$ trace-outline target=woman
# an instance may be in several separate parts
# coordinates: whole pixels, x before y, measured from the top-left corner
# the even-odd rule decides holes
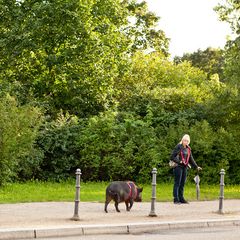
[[[173,190],[174,204],[179,204],[183,203],[184,204],[188,203],[184,198],[184,187],[186,180],[188,166],[190,169],[192,165],[194,167],[198,170],[202,170],[202,168],[197,165],[193,158],[189,144],[190,144],[190,136],[186,133],[182,138],[181,142],[175,147],[172,153],[171,158],[176,164],[176,165],[173,170],[174,176],[174,185]]]

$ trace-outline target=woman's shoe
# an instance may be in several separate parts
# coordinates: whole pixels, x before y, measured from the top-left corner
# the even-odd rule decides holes
[[[189,204],[189,202],[184,199],[182,199],[181,198],[180,203],[185,204]]]
[[[174,204],[181,204],[181,202],[177,200],[174,200]]]

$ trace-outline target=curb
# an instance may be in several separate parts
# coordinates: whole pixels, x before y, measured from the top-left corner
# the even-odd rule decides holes
[[[58,237],[77,236],[84,235],[107,234],[129,234],[151,232],[162,230],[184,229],[187,225],[187,228],[203,228],[225,226],[240,226],[240,219],[230,219],[224,220],[218,219],[214,220],[205,219],[207,220],[182,221],[160,222],[138,223],[119,224],[91,225],[85,225],[62,227],[40,228],[29,229],[27,228],[1,229],[0,230],[0,240],[29,239],[34,239],[50,237]]]

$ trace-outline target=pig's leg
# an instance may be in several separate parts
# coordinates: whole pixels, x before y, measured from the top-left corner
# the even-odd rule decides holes
[[[106,196],[105,207],[105,211],[107,214],[108,210],[107,212],[107,207],[109,203],[112,199],[110,196]]]
[[[120,211],[118,207],[118,202],[115,201],[115,207],[117,212],[121,212]]]
[[[129,211],[130,211],[129,204],[128,206],[129,201],[125,201],[126,206],[126,210]]]
[[[117,195],[114,200],[115,202],[115,207],[117,212],[121,212],[120,211],[118,207],[119,202],[120,204],[120,199],[119,195]]]
[[[131,199],[130,198],[129,203],[130,201],[129,212],[131,208],[132,208],[133,204],[133,199]]]

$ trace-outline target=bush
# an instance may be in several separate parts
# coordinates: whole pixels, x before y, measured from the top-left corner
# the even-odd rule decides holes
[[[35,177],[45,180],[49,179],[54,180],[61,181],[74,175],[76,168],[82,169],[82,180],[87,181],[133,180],[139,182],[147,182],[151,181],[151,172],[153,167],[156,167],[158,171],[157,178],[158,182],[166,182],[171,181],[173,177],[172,170],[168,165],[169,158],[172,150],[179,142],[185,133],[189,133],[191,137],[191,146],[194,158],[198,165],[204,169],[200,172],[201,182],[206,183],[219,183],[219,172],[223,167],[226,171],[226,183],[239,183],[239,179],[236,173],[240,170],[238,162],[233,160],[238,158],[237,145],[229,146],[229,142],[236,142],[237,137],[228,130],[221,128],[215,131],[206,120],[202,121],[195,121],[190,125],[187,120],[183,118],[175,119],[174,124],[163,124],[166,120],[165,113],[155,116],[149,107],[147,115],[143,118],[132,113],[109,111],[85,120],[80,120],[75,117],[62,115],[55,121],[45,123],[40,132],[37,143],[43,155],[39,169],[34,169],[37,173]],[[192,180],[197,171],[192,168],[189,172],[189,178]]]
[[[73,175],[78,167],[77,163],[80,157],[79,152],[79,147],[76,141],[81,133],[80,131],[81,125],[76,117],[66,114],[65,116],[61,113],[55,121],[45,122],[40,131],[37,140],[37,148],[39,148],[43,154],[40,162],[39,169],[36,174],[35,178],[46,180],[61,181],[66,179]]]
[[[40,110],[31,106],[18,106],[18,105],[14,98],[8,95],[1,98],[0,101],[0,116],[1,114],[0,123],[0,170],[1,168],[0,183],[1,185],[9,181],[14,180],[14,177],[17,177],[18,173],[23,170],[23,166],[26,166],[26,159],[28,155],[32,152],[39,125],[41,124],[41,114]]]
[[[128,113],[118,113],[109,111],[109,112],[102,114],[98,117],[91,118],[79,137],[80,156],[81,156],[79,163],[83,171],[83,180],[125,180],[129,179],[144,182],[150,179],[152,167],[156,167],[159,162],[159,157],[158,140],[153,128],[147,123]]]

